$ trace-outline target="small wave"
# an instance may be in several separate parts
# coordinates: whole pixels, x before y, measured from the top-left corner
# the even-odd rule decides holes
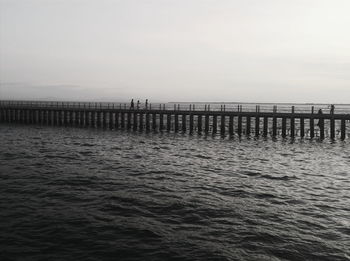
[[[91,151],[82,151],[78,153],[82,155],[84,156],[91,155],[94,153]]]
[[[296,177],[294,176],[285,176],[287,175],[281,176],[274,176],[267,174],[263,174],[265,175],[261,175],[261,179],[262,178],[273,180],[278,180],[287,181],[292,179],[296,179]]]
[[[199,154],[193,156],[199,158],[204,159],[212,159],[212,157]]]
[[[94,144],[88,143],[85,143],[81,144],[81,146],[86,147],[92,147],[96,145]]]
[[[276,196],[272,194],[268,193],[258,193],[254,194],[255,197],[261,199],[276,198]]]
[[[244,174],[242,175],[253,176],[257,176],[262,174],[259,172],[246,170],[240,173]]]

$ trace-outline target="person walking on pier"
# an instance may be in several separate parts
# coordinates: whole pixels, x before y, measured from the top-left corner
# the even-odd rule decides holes
[[[132,98],[130,105],[130,109],[134,109],[134,100]]]

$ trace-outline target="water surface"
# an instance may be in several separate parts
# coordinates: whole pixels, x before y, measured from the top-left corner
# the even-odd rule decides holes
[[[0,260],[350,260],[350,147],[348,142],[337,141],[333,143],[327,141],[291,140],[237,139],[167,133],[137,133],[122,131],[106,131],[91,129],[65,128],[0,124]]]

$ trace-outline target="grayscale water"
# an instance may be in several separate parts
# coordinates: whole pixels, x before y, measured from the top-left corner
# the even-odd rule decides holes
[[[306,140],[283,140],[236,138],[232,139],[208,136],[187,135],[168,133],[145,133],[88,129],[48,127],[0,124],[0,260],[7,260],[346,260],[350,260],[350,141],[323,142]]]

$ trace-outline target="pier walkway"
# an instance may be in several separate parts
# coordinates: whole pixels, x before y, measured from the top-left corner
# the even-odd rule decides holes
[[[204,134],[238,135],[264,136],[270,136],[274,137],[278,136],[295,138],[302,137],[323,139],[327,137],[331,139],[339,138],[343,140],[348,138],[347,125],[350,120],[350,113],[315,112],[312,106],[308,112],[296,110],[295,106],[291,106],[289,111],[279,111],[276,105],[272,106],[271,111],[261,110],[257,104],[254,111],[244,111],[241,105],[228,109],[224,104],[214,110],[208,104],[199,108],[192,104],[185,107],[179,104],[174,104],[173,108],[169,108],[169,104],[149,104],[145,107],[139,108],[130,108],[130,105],[123,104],[56,102],[0,101],[0,123],[40,124],[54,126],[68,126],[119,129],[124,129],[138,131],[168,131]]]

